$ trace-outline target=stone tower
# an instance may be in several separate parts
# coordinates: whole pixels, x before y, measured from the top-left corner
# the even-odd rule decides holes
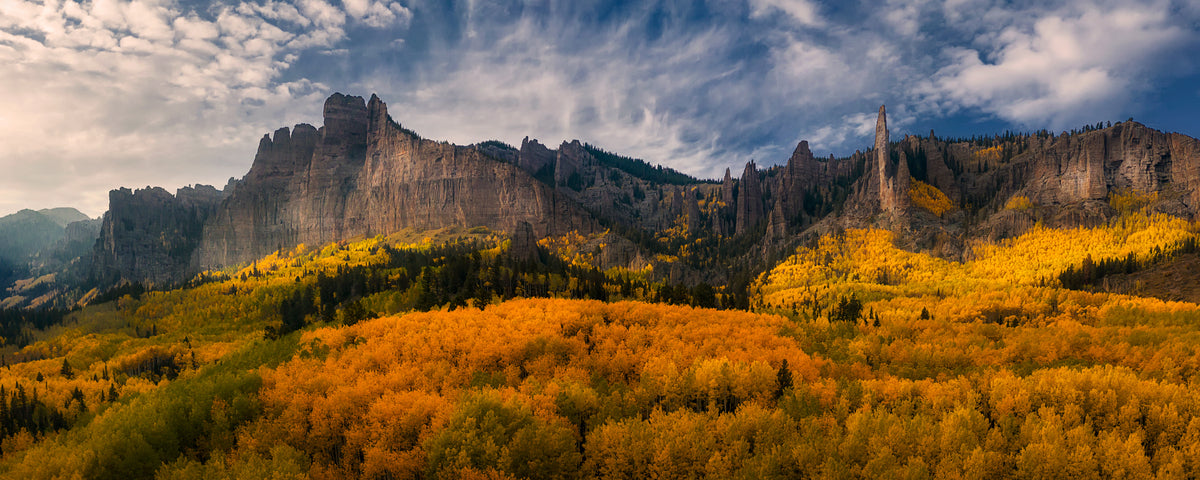
[[[885,106],[881,105],[876,125],[875,144],[875,161],[877,170],[880,207],[883,212],[893,213],[904,210],[908,205],[908,192],[910,185],[910,178],[906,161],[902,159],[899,165],[894,166],[891,162],[889,136],[887,125]]]

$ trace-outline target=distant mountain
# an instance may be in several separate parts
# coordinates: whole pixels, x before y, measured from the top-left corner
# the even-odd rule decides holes
[[[53,246],[66,238],[67,226],[72,223],[89,220],[86,215],[73,208],[55,208],[36,211],[27,209],[0,218],[0,258],[9,262],[19,262],[40,251]]]
[[[873,147],[843,158],[817,158],[803,140],[783,164],[764,169],[750,161],[736,179],[728,169],[721,181],[706,181],[575,141],[563,141],[555,150],[527,137],[518,148],[494,140],[466,147],[424,139],[392,120],[382,100],[333,94],[324,104],[324,126],[297,125],[263,137],[249,173],[220,190],[205,185],[182,189],[173,195],[159,188],[113,190],[91,263],[91,277],[105,284],[122,280],[156,283],[179,281],[203,270],[245,263],[280,249],[390,233],[405,229],[435,229],[453,225],[478,226],[540,238],[576,235],[572,248],[600,267],[648,268],[654,276],[691,283],[741,284],[801,243],[840,229],[872,226],[892,230],[902,246],[957,260],[969,255],[971,241],[1014,237],[1036,223],[1066,227],[1099,223],[1115,216],[1119,207],[1108,200],[1115,194],[1145,198],[1151,210],[1191,218],[1200,208],[1200,141],[1183,135],[1159,132],[1133,122],[1091,126],[1069,133],[1004,134],[968,139],[908,136],[892,142],[882,106]]]
[[[91,219],[74,208],[54,208],[35,211],[28,209],[0,218],[0,307],[29,306],[55,300],[55,295],[46,296],[48,292],[70,290],[85,277],[86,270],[81,258],[89,257],[99,234],[100,219]],[[23,279],[39,281],[20,282],[20,289],[17,281]]]
[[[60,207],[58,208],[51,208],[39,210],[38,213],[52,219],[58,224],[64,228],[68,225],[75,222],[88,220],[91,218],[74,208],[68,207]]]

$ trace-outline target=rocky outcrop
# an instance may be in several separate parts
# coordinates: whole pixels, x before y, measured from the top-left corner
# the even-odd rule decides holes
[[[538,181],[512,162],[501,161],[479,149],[421,139],[392,120],[383,101],[335,94],[324,103],[324,125],[319,129],[303,123],[262,138],[252,166],[244,178],[230,183],[223,192],[207,186],[185,187],[173,195],[159,188],[113,190],[92,258],[92,276],[106,283],[124,280],[158,283],[182,280],[194,272],[247,262],[283,248],[304,244],[319,245],[335,241],[394,232],[407,228],[436,229],[454,225],[485,226],[512,234],[525,244],[536,244],[536,238],[575,231],[586,234],[597,230],[597,221],[549,185]],[[532,251],[525,245],[522,256]]]
[[[507,163],[518,164],[519,158],[519,151],[505,144],[495,141],[491,141],[473,145],[473,148],[486,155]]]
[[[720,185],[719,200],[713,208],[711,222],[714,233],[719,236],[732,236],[735,225],[736,213],[736,200],[735,195],[736,189],[734,181],[731,176],[730,168],[726,168],[724,176]]]
[[[735,203],[735,188],[729,167],[727,168],[723,178],[721,190],[722,197],[721,198],[725,206],[732,208]]]
[[[595,158],[576,140],[571,142],[563,142],[556,153],[554,177],[557,186],[566,186],[574,190],[581,190],[584,186],[583,170],[595,164]]]
[[[906,138],[907,148],[919,153],[925,160],[925,169],[927,177],[927,182],[940,190],[950,198],[957,201],[963,196],[954,173],[947,165],[942,150],[931,134],[930,138],[920,138],[912,135]]]
[[[69,223],[65,228],[65,234],[62,242],[66,245],[81,245],[92,246],[98,237],[102,226],[102,219],[88,219]]]
[[[513,258],[520,261],[530,261],[537,260],[539,255],[538,250],[537,237],[533,230],[532,225],[524,221],[519,221],[510,235],[510,240],[509,255]]]
[[[263,137],[249,173],[218,191],[210,187],[188,187],[172,195],[158,189],[114,191],[92,261],[97,277],[164,282],[204,269],[247,262],[282,248],[384,234],[408,228],[436,229],[454,225],[483,226],[510,233],[520,258],[533,258],[535,239],[579,231],[598,249],[600,265],[636,268],[657,262],[639,248],[677,235],[681,219],[690,238],[743,236],[730,244],[748,249],[720,261],[699,260],[713,270],[698,273],[680,262],[653,267],[658,278],[701,278],[740,262],[754,263],[774,257],[803,238],[844,228],[872,226],[895,230],[899,245],[952,257],[974,238],[1007,238],[1038,222],[1054,226],[1092,225],[1112,217],[1105,198],[1121,188],[1159,193],[1155,210],[1190,217],[1200,208],[1200,141],[1182,135],[1161,133],[1132,122],[1057,137],[1043,133],[954,142],[910,136],[892,145],[884,106],[879,109],[874,147],[842,159],[815,157],[807,142],[800,141],[785,164],[760,171],[752,160],[736,181],[728,168],[721,182],[702,182],[673,171],[609,153],[574,140],[552,150],[527,137],[518,149],[493,140],[465,148],[422,139],[392,120],[383,101],[335,94],[325,102],[323,126],[297,125]],[[959,208],[941,217],[910,207],[910,187],[916,179],[936,186]],[[1024,194],[1036,205],[1032,210],[1004,213],[1004,200]]]
[[[325,104],[325,126],[314,132],[304,125],[297,125],[290,138],[278,131],[274,140],[262,142],[252,170],[204,227],[203,238],[191,264],[194,270],[242,263],[282,248],[303,244],[317,245],[344,239],[390,233],[407,228],[434,229],[455,225],[482,226],[513,233],[527,224],[538,237],[575,231],[586,233],[596,230],[596,221],[567,199],[513,164],[499,161],[474,149],[422,139],[401,127],[389,117],[384,103],[373,95],[368,104],[361,98],[335,94]],[[271,165],[294,163],[291,171],[257,166],[260,160]]]
[[[853,158],[834,159],[817,159],[811,151],[807,141],[801,141],[777,176],[772,191],[776,193],[776,201],[780,203],[780,219],[786,223],[796,223],[804,210],[804,198],[806,194],[813,194],[839,180],[851,175],[854,162]]]
[[[1200,141],[1183,135],[1162,133],[1135,122],[1123,122],[1104,129],[1058,137],[1051,142],[1034,142],[1029,151],[1013,160],[1025,172],[1022,193],[1038,204],[1064,204],[1088,200],[1104,200],[1113,191],[1129,189],[1147,193],[1171,191],[1182,195],[1181,199],[1193,213],[1200,205]]]
[[[784,202],[778,200],[768,216],[768,227],[765,241],[768,246],[782,243],[786,241],[788,236],[788,229],[784,207]]]
[[[520,168],[533,175],[539,176],[548,169],[552,169],[556,160],[556,153],[539,143],[536,139],[532,141],[527,135],[523,140],[517,158],[517,163]]]
[[[688,227],[688,232],[689,236],[695,236],[699,234],[703,228],[706,220],[701,214],[697,200],[694,196],[694,192],[690,192],[685,200],[686,208],[686,216]]]
[[[878,115],[875,136],[874,151],[875,171],[878,182],[879,207],[884,212],[894,215],[903,213],[908,205],[908,193],[910,186],[910,178],[906,159],[902,158],[897,162],[892,161],[885,106],[881,106]]]
[[[750,161],[746,165],[738,185],[738,190],[736,204],[737,211],[735,233],[739,235],[755,227],[762,218],[762,202],[763,196],[758,172],[754,162]]]
[[[204,222],[223,198],[223,194],[210,186],[198,186],[181,188],[175,196],[160,187],[149,187],[134,191],[124,188],[110,192],[109,209],[104,215],[92,258],[91,275],[98,281],[112,283],[122,280],[159,284],[181,280],[191,264],[193,254],[201,241]]]

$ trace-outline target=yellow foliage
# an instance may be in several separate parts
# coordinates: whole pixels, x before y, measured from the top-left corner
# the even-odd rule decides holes
[[[1002,146],[995,146],[976,150],[973,154],[974,158],[979,161],[987,163],[995,163],[1000,160],[1004,149]]]
[[[911,478],[991,478],[1053,476],[1190,478],[1200,465],[1200,309],[1194,304],[1056,288],[1056,273],[1085,259],[1143,255],[1195,236],[1197,228],[1186,220],[1134,212],[1101,227],[1058,230],[1037,226],[1013,240],[969,245],[969,260],[960,263],[897,248],[891,232],[867,229],[821,238],[760,278],[752,293],[762,312],[722,311],[631,302],[519,299],[477,308],[386,316],[346,326],[320,323],[274,341],[262,339],[272,306],[316,273],[388,262],[384,237],[276,253],[208,284],[88,307],[19,352],[10,351],[0,381],[9,391],[19,382],[49,405],[62,406],[77,387],[88,401],[88,421],[69,434],[40,436],[17,432],[0,442],[5,455],[0,474],[20,478],[86,477],[128,452],[149,452],[163,445],[182,445],[179,455],[153,453],[158,478],[304,478],[528,478],[787,478],[832,477]],[[165,429],[160,418],[116,435],[95,426],[136,421],[159,406],[177,417],[206,416],[204,428]],[[241,375],[251,387],[241,396],[187,404],[199,382]],[[850,296],[863,302],[862,320],[830,322],[829,307]],[[175,380],[152,380],[137,370],[169,360],[184,366]],[[238,367],[239,355],[282,354]],[[71,378],[58,373],[65,359],[75,370]],[[99,400],[114,386],[122,401]],[[569,238],[544,244],[555,249],[573,242]]]
[[[1034,207],[1034,205],[1025,195],[1018,195],[1010,198],[1004,207],[1007,210],[1026,211]]]
[[[914,205],[929,211],[940,217],[945,213],[956,208],[955,204],[939,189],[929,184],[918,180],[913,180],[908,194]]]
[[[1158,201],[1158,192],[1144,193],[1132,188],[1125,188],[1110,193],[1108,199],[1110,204],[1114,209],[1123,214],[1129,214],[1139,211],[1152,204]]]

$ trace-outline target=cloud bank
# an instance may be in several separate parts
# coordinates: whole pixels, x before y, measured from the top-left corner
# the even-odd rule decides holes
[[[1020,130],[1061,129],[1132,115],[1170,118],[1171,109],[1200,107],[1194,51],[1200,44],[1200,9],[1194,2],[1077,0],[1055,2],[966,0],[889,1],[869,7],[811,0],[742,0],[618,2],[582,0],[536,0],[505,2],[402,0],[252,0],[187,3],[171,0],[11,1],[0,3],[0,87],[10,94],[0,97],[0,212],[71,204],[94,216],[105,210],[109,188],[217,183],[247,171],[259,136],[280,126],[303,122],[318,123],[322,99],[335,91],[361,95],[379,92],[396,119],[427,137],[467,144],[491,138],[517,144],[527,134],[550,144],[575,138],[702,176],[714,177],[753,158],[761,164],[781,163],[800,139],[808,139],[818,155],[845,154],[869,145],[877,105],[888,103],[892,131],[968,128],[976,122]]]

